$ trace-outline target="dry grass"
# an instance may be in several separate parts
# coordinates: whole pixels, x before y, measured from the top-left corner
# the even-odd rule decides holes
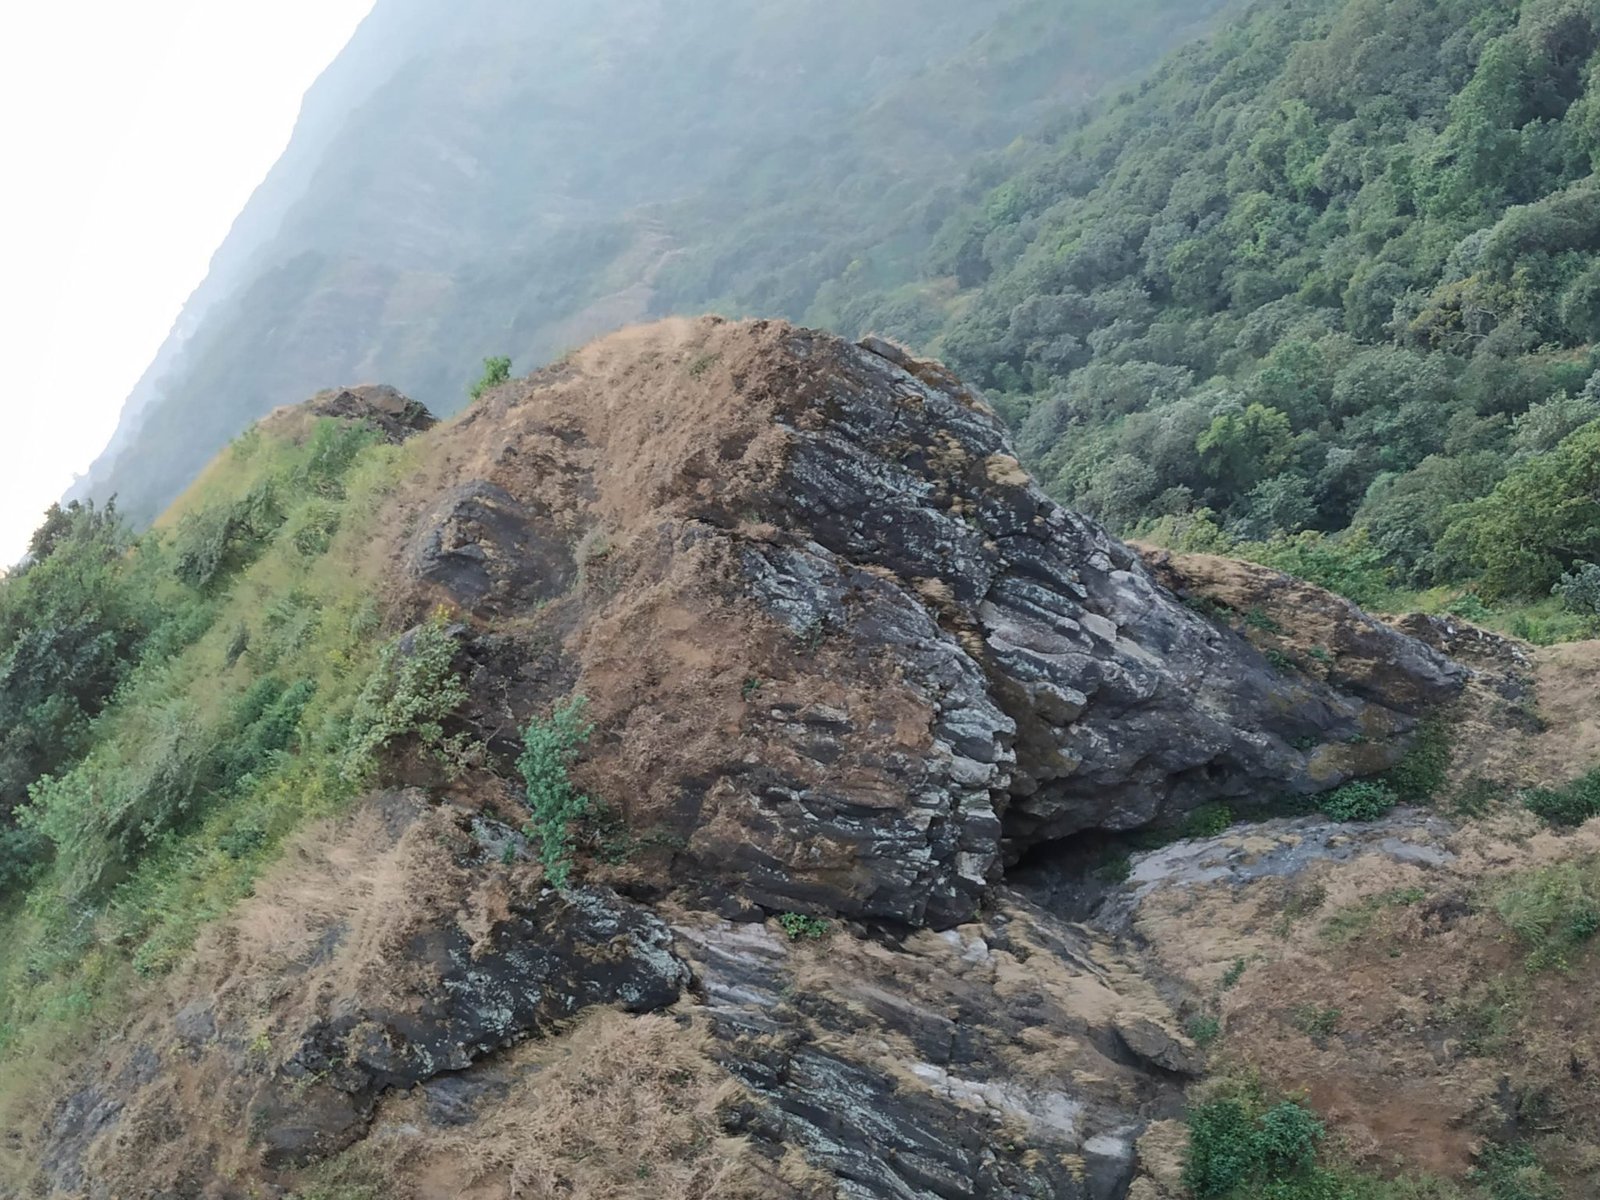
[[[357,1152],[365,1173],[381,1176],[378,1194],[398,1200],[488,1200],[769,1200],[820,1195],[821,1179],[799,1163],[771,1164],[754,1155],[746,1142],[723,1133],[723,1113],[740,1095],[738,1087],[712,1059],[707,1035],[686,1017],[658,1016],[632,1017],[607,1010],[584,1019],[564,1038],[522,1048],[506,1064],[520,1079],[504,1100],[469,1127],[392,1147],[375,1141]],[[417,1100],[397,1102],[379,1123],[406,1123]]]

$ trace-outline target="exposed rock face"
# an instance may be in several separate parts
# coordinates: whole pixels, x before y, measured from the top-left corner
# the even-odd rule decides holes
[[[1463,674],[1436,652],[1303,585],[1296,595],[1345,633],[1331,670],[1287,664],[1181,603],[1127,546],[1049,500],[1019,466],[994,413],[943,369],[876,340],[857,346],[778,323],[729,324],[712,319],[638,329],[600,343],[534,379],[499,390],[442,435],[455,468],[400,555],[423,609],[447,598],[490,626],[509,615],[537,616],[543,647],[558,639],[567,669],[550,673],[590,699],[601,730],[584,779],[640,829],[683,848],[657,862],[662,882],[703,881],[760,905],[945,926],[966,920],[1009,861],[1034,844],[1091,829],[1133,829],[1217,798],[1314,792],[1395,762],[1419,713],[1457,693]]]
[[[671,933],[656,917],[601,890],[579,890],[563,896],[547,890],[524,904],[510,904],[508,913],[476,939],[457,925],[428,929],[412,937],[400,953],[407,962],[433,968],[426,990],[400,1011],[383,1006],[348,1009],[311,1025],[271,1086],[259,1093],[249,1116],[264,1145],[268,1166],[318,1158],[351,1142],[364,1128],[378,1097],[389,1089],[407,1089],[447,1073],[463,1071],[491,1052],[548,1032],[593,1005],[616,1005],[628,1012],[651,1012],[672,1005],[689,981],[689,970],[671,951]],[[322,1105],[308,1105],[308,1090]]]
[[[793,945],[766,926],[680,925],[680,939],[700,981],[722,1062],[747,1091],[733,1126],[759,1142],[798,1146],[837,1180],[839,1196],[896,1200],[1041,1197],[1081,1200],[1121,1198],[1137,1170],[1134,1139],[1149,1120],[1181,1111],[1182,1078],[1196,1069],[1200,1058],[1152,987],[1134,979],[1126,963],[1086,931],[1057,921],[1013,894],[1004,894],[985,921],[940,935],[921,933],[894,950],[839,936],[824,946]],[[1156,1047],[1154,1058],[1134,1047]]]

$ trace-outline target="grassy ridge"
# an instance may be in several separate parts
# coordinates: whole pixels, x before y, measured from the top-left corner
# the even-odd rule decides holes
[[[80,754],[32,784],[29,798],[0,819],[35,857],[28,871],[17,873],[0,913],[0,1053],[6,1064],[0,1109],[56,1058],[58,1048],[115,1011],[133,983],[173,967],[202,927],[247,894],[286,836],[308,819],[340,811],[364,781],[351,758],[375,747],[359,708],[364,687],[380,663],[386,633],[375,584],[383,562],[375,557],[388,498],[427,453],[422,441],[388,446],[365,426],[326,418],[241,437],[166,523],[109,561],[114,586],[159,592],[160,619],[146,630],[108,702],[88,723]],[[0,608],[49,560],[0,584]]]

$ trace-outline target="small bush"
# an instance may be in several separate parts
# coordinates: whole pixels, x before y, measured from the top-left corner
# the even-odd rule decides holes
[[[792,912],[780,914],[777,919],[780,927],[791,941],[810,940],[819,940],[827,936],[831,931],[830,923],[822,918]]]
[[[0,903],[27,888],[49,864],[52,848],[49,840],[30,830],[0,827]]]
[[[1565,574],[1553,589],[1553,593],[1561,598],[1565,607],[1572,612],[1588,618],[1600,618],[1600,565],[1585,562],[1578,564],[1573,572]]]
[[[1600,770],[1596,770],[1557,789],[1535,789],[1523,794],[1523,803],[1531,811],[1551,824],[1563,826],[1576,826],[1600,815]]]
[[[1367,822],[1379,820],[1398,803],[1399,796],[1385,784],[1372,781],[1355,781],[1344,785],[1325,797],[1321,804],[1322,811],[1334,820],[1346,822]]]
[[[1247,969],[1247,960],[1243,957],[1235,959],[1223,975],[1221,981],[1221,987],[1225,990],[1230,989],[1238,983]]]
[[[509,357],[497,356],[484,359],[482,374],[469,390],[469,398],[475,402],[487,392],[507,382],[510,377],[512,361]]]
[[[1444,787],[1453,756],[1453,741],[1449,726],[1443,718],[1433,718],[1423,722],[1414,734],[1412,743],[1405,756],[1384,778],[1384,782],[1396,795],[1399,801],[1408,804],[1422,804],[1433,798]]]
[[[1295,1027],[1308,1036],[1318,1041],[1328,1038],[1338,1031],[1342,1010],[1330,1006],[1304,1005],[1294,1010],[1292,1022]]]
[[[465,686],[453,665],[457,647],[445,615],[439,612],[429,621],[385,646],[373,671],[356,702],[343,770],[346,779],[357,779],[371,769],[375,752],[405,737],[413,737],[449,771],[456,772],[464,766],[469,750],[465,737],[447,735],[444,725],[469,698]]]
[[[1504,1145],[1490,1144],[1480,1154],[1476,1165],[1468,1178],[1483,1188],[1490,1200],[1560,1200],[1564,1192],[1545,1172],[1532,1149],[1523,1143]]]
[[[1105,884],[1116,885],[1126,882],[1132,874],[1133,866],[1131,856],[1127,851],[1119,851],[1097,865],[1091,872],[1093,878]]]
[[[1232,811],[1225,804],[1215,803],[1201,806],[1190,813],[1185,820],[1181,830],[1183,838],[1202,839],[1217,836],[1225,832],[1232,826],[1234,819]]]
[[[269,481],[257,485],[237,501],[186,514],[179,522],[173,546],[173,572],[181,582],[203,594],[215,591],[224,582],[256,560],[262,554],[285,519],[276,487]]]
[[[524,750],[517,764],[524,781],[531,818],[526,834],[538,842],[538,855],[549,881],[557,887],[566,887],[570,874],[572,858],[572,826],[590,812],[591,800],[576,789],[568,773],[577,753],[592,733],[592,726],[583,719],[587,699],[578,696],[555,708],[549,720],[531,722],[524,734]]]
[[[1289,654],[1276,647],[1270,647],[1263,652],[1266,659],[1276,672],[1280,674],[1289,674],[1298,669],[1296,662]]]
[[[1282,626],[1272,617],[1259,607],[1253,607],[1244,614],[1244,623],[1251,628],[1268,633],[1276,635],[1283,633]]]
[[[1267,1108],[1257,1092],[1248,1092],[1242,1095],[1215,1100],[1192,1109],[1189,1114],[1190,1145],[1183,1180],[1197,1200],[1234,1195],[1261,1195],[1268,1188],[1308,1177],[1314,1170],[1318,1145],[1326,1133],[1324,1125],[1311,1110],[1288,1100]]]
[[[1191,1017],[1186,1024],[1186,1030],[1191,1039],[1202,1049],[1210,1047],[1221,1036],[1221,1022],[1216,1016],[1208,1014],[1198,1014]]]

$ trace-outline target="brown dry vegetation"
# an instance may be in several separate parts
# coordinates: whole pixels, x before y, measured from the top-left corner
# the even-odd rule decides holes
[[[369,1142],[343,1159],[309,1178],[343,1180],[398,1200],[560,1200],[567,1197],[615,1200],[799,1200],[826,1195],[821,1178],[796,1155],[774,1164],[753,1153],[745,1141],[722,1134],[723,1113],[740,1091],[713,1059],[704,1030],[690,1016],[630,1016],[600,1011],[557,1040],[530,1044],[505,1056],[497,1068],[515,1082],[502,1099],[469,1127],[417,1136],[424,1102],[420,1096],[398,1097],[385,1107]]]

